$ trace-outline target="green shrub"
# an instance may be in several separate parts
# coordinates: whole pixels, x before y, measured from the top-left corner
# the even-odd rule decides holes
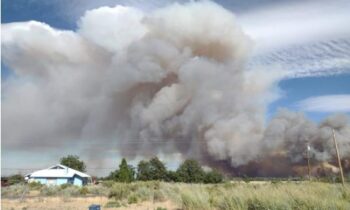
[[[28,185],[31,191],[32,190],[40,190],[43,186],[44,185],[39,182],[33,181],[35,182],[30,182]]]
[[[152,191],[153,193],[153,190],[149,188],[144,186],[141,186],[135,190],[135,193],[141,201],[151,200],[152,196],[153,196]]]
[[[158,181],[152,181],[148,182],[145,182],[145,185],[150,188],[156,190],[160,189],[160,182]]]
[[[108,201],[105,205],[104,207],[107,208],[117,208],[121,207],[121,204],[117,201]]]
[[[60,187],[54,186],[45,186],[40,190],[40,194],[46,196],[52,196],[57,195],[60,190]]]
[[[87,195],[89,192],[88,188],[84,186],[85,187],[80,188],[79,192],[81,196],[82,195]]]
[[[154,193],[153,197],[154,201],[159,201],[161,202],[166,200],[166,198],[162,191],[160,190],[155,190]]]
[[[87,186],[87,188],[89,192],[89,194],[96,196],[108,196],[109,192],[109,189],[108,188],[101,185],[89,185],[91,186]]]
[[[40,191],[40,195],[45,196],[62,196],[66,198],[74,196],[86,195],[88,193],[88,189],[85,187],[80,188],[80,187],[72,185],[67,185],[64,187],[60,186],[43,186]]]
[[[128,199],[128,204],[133,204],[138,202],[138,199],[136,195],[134,194],[133,194],[129,196]]]
[[[57,193],[65,195],[67,197],[78,196],[82,195],[81,192],[81,188],[77,186],[72,185],[64,189]]]
[[[68,183],[64,183],[66,184],[61,184],[60,187],[61,189],[65,189],[72,186],[72,184]]]
[[[17,198],[23,195],[23,193],[28,194],[29,192],[28,187],[26,185],[22,184],[21,184],[10,185],[12,186],[2,187],[1,190],[1,195],[2,197],[11,198]]]
[[[113,185],[113,186],[108,195],[109,198],[115,198],[117,200],[121,200],[127,198],[131,191],[130,192],[130,188],[124,184],[116,184],[118,185]]]
[[[116,182],[111,180],[107,180],[105,182],[104,180],[101,184],[105,187],[110,188],[114,185],[113,184],[117,183]]]

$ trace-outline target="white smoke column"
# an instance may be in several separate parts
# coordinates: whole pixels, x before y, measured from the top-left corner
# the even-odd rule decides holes
[[[38,22],[33,22],[6,24],[2,25],[3,35],[4,61],[17,73],[17,77],[5,83],[4,118],[4,143],[8,146],[21,144],[39,148],[46,145],[61,145],[70,141],[92,141],[97,138],[101,142],[118,142],[122,155],[154,155],[163,150],[180,151],[183,155],[201,158],[201,152],[195,149],[207,147],[209,154],[218,159],[230,159],[237,164],[252,159],[241,150],[248,144],[259,139],[262,133],[265,107],[272,98],[269,91],[274,81],[265,73],[245,72],[244,63],[250,51],[251,42],[238,26],[232,13],[213,3],[207,2],[183,4],[176,4],[145,14],[134,8],[118,6],[113,8],[104,7],[89,11],[80,19],[78,33],[53,29],[49,26]],[[24,97],[28,98],[24,104],[19,101]],[[229,149],[221,151],[221,147]]]

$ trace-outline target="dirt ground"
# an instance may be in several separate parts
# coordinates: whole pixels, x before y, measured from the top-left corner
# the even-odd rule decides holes
[[[35,198],[27,198],[21,202],[19,199],[1,199],[1,209],[4,210],[63,210],[87,210],[91,204],[96,204],[101,205],[102,209],[107,209],[114,210],[112,209],[125,210],[129,209],[140,210],[153,210],[159,207],[165,208],[168,210],[174,210],[178,209],[173,203],[169,201],[161,202],[155,202],[155,203],[147,201],[145,202],[123,206],[116,208],[104,208],[105,204],[109,201],[107,197],[98,197],[76,198],[71,198],[49,197],[39,197]]]

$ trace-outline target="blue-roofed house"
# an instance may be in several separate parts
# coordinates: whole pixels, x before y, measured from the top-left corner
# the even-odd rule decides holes
[[[71,184],[78,186],[82,186],[87,184],[91,182],[91,176],[87,174],[81,172],[60,164],[58,164],[51,167],[28,174],[25,177],[28,182],[38,182],[42,184],[48,185],[52,185]]]

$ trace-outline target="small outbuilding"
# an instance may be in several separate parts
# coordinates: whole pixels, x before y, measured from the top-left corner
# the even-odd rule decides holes
[[[46,169],[40,170],[26,175],[25,178],[28,182],[38,182],[42,184],[48,185],[52,185],[71,184],[78,186],[82,186],[87,184],[91,182],[91,176],[82,172],[73,169],[63,165],[59,164],[53,166]]]

